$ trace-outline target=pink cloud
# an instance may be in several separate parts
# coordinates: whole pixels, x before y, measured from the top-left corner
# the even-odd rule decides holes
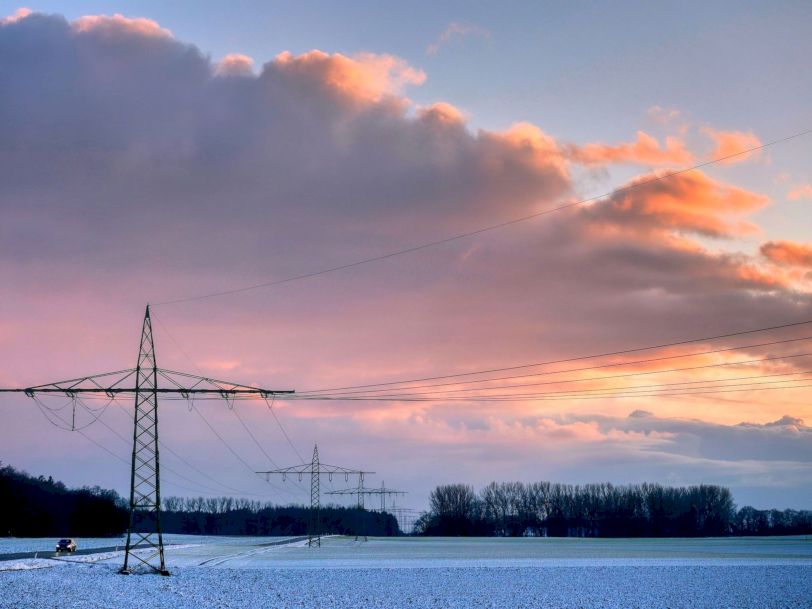
[[[462,111],[450,104],[445,102],[438,102],[418,109],[417,114],[420,119],[431,121],[436,121],[447,124],[456,124],[463,125],[465,122],[465,116]]]
[[[8,16],[0,18],[0,26],[16,23],[24,19],[29,16],[33,12],[27,8],[17,8],[15,12]]]
[[[804,199],[812,199],[812,184],[802,184],[796,186],[791,189],[787,195],[787,199],[791,201],[796,201]]]
[[[351,57],[336,53],[332,55],[316,50],[295,56],[287,51],[277,55],[273,62],[273,67],[284,73],[309,78],[321,84],[363,101],[372,102],[380,100],[383,95],[391,95],[399,93],[406,85],[421,85],[425,80],[426,76],[424,72],[409,65],[405,60],[389,55],[378,55],[370,53],[361,53]]]
[[[156,21],[145,18],[131,18],[117,13],[111,16],[103,15],[82,16],[72,22],[72,28],[78,33],[96,32],[111,37],[123,35],[129,35],[145,37],[172,38],[172,33],[167,29],[160,26]]]
[[[681,117],[681,113],[678,109],[672,108],[664,108],[658,105],[654,105],[647,109],[647,115],[657,123],[663,126],[667,126],[669,125]]]
[[[204,369],[215,371],[219,373],[224,372],[231,372],[241,367],[241,362],[237,360],[208,360],[206,361],[200,362],[199,366]]]
[[[481,138],[494,144],[493,155],[489,155],[482,159],[483,167],[491,170],[502,171],[504,162],[519,161],[546,171],[550,168],[555,168],[563,180],[569,180],[569,174],[564,155],[555,139],[531,123],[522,122],[514,124],[504,132],[489,132],[484,130],[480,132]],[[508,149],[512,153],[510,157],[500,154]]]
[[[770,241],[761,246],[760,250],[762,255],[776,264],[784,266],[795,266],[812,268],[812,244],[797,243],[790,241]]]
[[[727,131],[719,130],[709,127],[705,127],[701,129],[703,134],[710,138],[713,142],[715,147],[710,154],[710,158],[715,159],[723,158],[732,155],[738,155],[731,158],[727,159],[721,162],[727,164],[741,163],[753,158],[757,151],[744,153],[747,150],[757,147],[761,145],[761,141],[755,134],[750,131]]]
[[[565,146],[539,126],[521,122],[505,131],[471,130],[457,108],[444,102],[417,108],[401,92],[426,76],[392,56],[286,55],[241,78],[219,78],[216,65],[192,45],[145,30],[110,28],[109,37],[78,33],[62,18],[44,16],[1,28],[2,44],[19,44],[15,60],[0,71],[0,111],[5,118],[0,146],[0,274],[14,289],[0,300],[0,370],[10,384],[32,384],[133,364],[143,303],[254,284],[368,257],[558,205],[578,187]],[[790,272],[734,248],[711,251],[695,238],[736,236],[756,230],[747,217],[767,202],[759,195],[694,172],[643,185],[649,174],[596,204],[364,266],[227,298],[157,308],[156,313],[199,366],[217,368],[231,380],[297,390],[425,376],[567,357],[812,317],[812,298],[791,281]],[[278,402],[276,406],[295,440],[323,442],[326,454],[339,463],[360,462],[374,452],[382,473],[395,469],[428,485],[447,475],[498,475],[501,470],[537,475],[538,460],[572,464],[572,454],[589,455],[592,469],[644,446],[648,433],[672,433],[670,423],[564,418],[564,412],[585,412],[575,402],[476,406],[437,402],[389,404],[338,401],[327,403]],[[787,412],[804,414],[809,393],[790,391],[729,397],[638,400],[633,406],[679,416],[765,421]],[[235,473],[228,453],[215,459],[209,432],[182,404],[166,402],[162,423],[166,438],[200,464],[230,479]],[[34,424],[3,419],[0,444],[22,447],[3,459],[31,460],[30,441],[61,445]],[[663,159],[678,148],[637,136],[636,142],[606,147],[604,157]],[[231,412],[212,401],[206,410],[241,453],[255,462]],[[268,450],[287,450],[265,404],[259,402],[242,411],[257,433],[275,433]],[[160,366],[184,370],[194,368],[157,325]],[[80,451],[46,457],[69,473]],[[629,403],[587,402],[603,412],[629,411]],[[688,467],[671,459],[651,476]],[[648,468],[654,451],[626,463]],[[12,405],[17,413],[30,414],[22,397]],[[436,466],[451,460],[454,472]]]
[[[428,45],[426,49],[426,54],[431,55],[437,54],[441,47],[446,45],[453,39],[474,36],[488,40],[492,37],[490,31],[482,27],[472,24],[457,22],[451,22],[439,36],[436,41]]]
[[[603,165],[613,163],[629,163],[653,166],[662,165],[684,165],[693,163],[694,157],[686,148],[682,140],[675,137],[666,137],[664,147],[660,144],[656,138],[642,131],[638,131],[635,142],[612,145],[592,143],[580,146],[571,144],[567,149],[568,156],[576,162],[588,165]]]
[[[587,213],[591,221],[599,225],[608,223],[612,226],[627,231],[634,231],[642,234],[669,231],[694,233],[715,237],[732,237],[757,232],[756,226],[740,219],[741,215],[755,211],[769,203],[767,198],[740,188],[718,182],[698,170],[659,181],[646,183],[652,176],[643,176],[630,183],[641,185],[631,190],[621,190],[604,202],[592,206]]]
[[[233,53],[227,55],[216,64],[215,69],[215,73],[219,76],[250,76],[253,72],[254,61],[251,57],[241,54]]]

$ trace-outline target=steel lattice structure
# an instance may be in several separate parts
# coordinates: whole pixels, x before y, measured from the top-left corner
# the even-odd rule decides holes
[[[413,534],[415,523],[423,512],[415,509],[390,507],[388,510],[398,521],[400,529],[406,534]]]
[[[358,488],[351,488],[343,489],[327,492],[328,495],[357,495],[358,508],[364,508],[364,497],[378,495],[381,501],[380,511],[386,511],[385,499],[388,497],[407,494],[407,491],[401,491],[385,487],[384,481],[380,488],[371,488],[363,486],[363,480],[360,480]]]
[[[324,494],[336,496],[342,496],[355,495],[357,498],[357,506],[360,511],[365,509],[364,497],[379,495],[381,502],[381,506],[379,511],[382,513],[386,511],[386,507],[385,503],[386,497],[390,497],[407,494],[407,492],[384,487],[386,486],[383,481],[380,488],[372,488],[364,487],[363,482],[363,478],[361,478],[357,487],[330,491]],[[367,539],[367,534],[363,531],[356,533],[356,540],[363,535],[365,542]]]
[[[318,446],[314,445],[313,456],[311,462],[257,473],[265,475],[267,480],[272,475],[281,475],[284,482],[288,475],[297,475],[300,482],[304,474],[311,476],[311,502],[308,523],[308,546],[320,547],[321,543],[320,490],[320,476],[327,474],[330,481],[334,475],[344,475],[345,481],[349,481],[349,476],[358,476],[359,485],[363,485],[364,476],[375,472],[357,470],[321,463],[319,457]]]
[[[165,565],[162,533],[160,523],[160,479],[158,433],[157,367],[151,319],[147,308],[143,324],[138,361],[135,375],[136,383],[132,460],[131,473],[130,514],[124,562],[121,571],[126,574],[130,571],[129,564],[131,557],[146,566],[155,568],[152,562],[156,557],[160,560],[157,569],[162,575],[168,575]],[[144,532],[133,532],[137,512],[155,522]],[[152,551],[145,557],[133,552],[134,548],[148,548]],[[133,544],[133,533],[136,539]]]
[[[159,395],[165,399],[225,399],[229,407],[233,407],[233,400],[263,398],[294,394],[293,390],[270,390],[164,369],[157,367],[150,307],[147,305],[142,328],[137,368],[116,371],[24,388],[0,389],[4,393],[22,393],[36,400],[38,395],[64,395],[74,399],[73,410],[75,419],[76,398],[103,394],[112,399],[121,395],[134,396],[135,409],[133,417],[133,443],[130,486],[129,521],[124,562],[120,573],[131,573],[140,567],[166,575],[170,574],[166,568],[160,520],[160,472],[158,430],[158,415]]]

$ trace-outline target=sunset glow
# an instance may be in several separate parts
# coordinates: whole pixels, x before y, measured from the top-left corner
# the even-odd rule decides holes
[[[587,16],[564,8],[552,43],[530,25],[548,22],[537,15],[515,31],[485,10],[456,15],[447,7],[418,29],[400,9],[362,36],[345,34],[367,23],[359,8],[324,7],[337,22],[283,21],[270,4],[254,15],[219,15],[246,24],[244,41],[217,24],[153,3],[106,16],[84,1],[58,10],[48,1],[28,9],[0,2],[0,278],[0,387],[22,387],[135,366],[144,305],[153,305],[158,366],[257,386],[296,390],[302,399],[241,402],[234,406],[276,462],[299,461],[283,434],[305,455],[317,441],[327,460],[366,468],[411,493],[405,504],[423,509],[428,491],[439,483],[502,480],[728,485],[741,505],[807,509],[812,501],[812,322],[812,303],[812,134],[809,84],[778,60],[768,78],[794,92],[784,109],[731,85],[749,73],[751,56],[794,49],[778,31],[794,24],[790,10],[766,24],[750,13],[707,18],[733,38],[749,41],[742,58],[721,53],[716,30],[701,30],[681,63],[658,66],[658,46],[644,32],[635,44],[610,37]],[[127,490],[128,469],[90,440],[54,427],[31,399],[18,395],[0,398],[0,461],[71,483]],[[184,401],[161,402],[162,440],[213,477],[273,501],[303,500],[299,487],[272,488],[233,458]],[[228,406],[214,399],[197,405],[253,468],[268,465]],[[125,458],[130,404],[113,402],[86,435]],[[207,494],[199,486],[168,473],[168,495]],[[170,468],[198,477],[172,454],[162,455]],[[89,402],[79,417],[89,422],[106,401]],[[812,45],[805,29],[795,40],[808,60]],[[573,35],[572,48],[546,46]],[[701,50],[711,67],[690,59]]]

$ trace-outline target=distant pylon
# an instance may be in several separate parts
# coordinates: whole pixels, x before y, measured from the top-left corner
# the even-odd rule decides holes
[[[368,537],[366,533],[366,523],[364,499],[365,498],[363,482],[363,477],[359,477],[357,489],[347,489],[328,491],[326,495],[356,495],[356,528],[355,541],[359,541],[360,537],[364,537],[364,541],[368,541]]]
[[[357,495],[357,505],[359,510],[359,516],[363,516],[360,512],[364,510],[364,497],[367,495],[379,495],[381,503],[380,513],[386,513],[386,508],[385,497],[393,497],[399,495],[405,495],[407,491],[401,491],[385,487],[383,481],[380,488],[366,488],[363,484],[363,478],[361,478],[357,487],[331,491],[325,494],[338,496],[343,495]],[[359,526],[356,536],[357,541],[361,535],[366,542],[367,538],[365,527]]]
[[[330,481],[335,474],[343,474],[347,482],[351,475],[359,477],[359,483],[362,487],[365,474],[375,473],[369,471],[355,470],[337,466],[322,464],[319,459],[318,448],[315,444],[311,462],[293,466],[266,471],[256,472],[265,475],[267,480],[272,475],[281,475],[284,482],[289,474],[297,474],[300,481],[303,475],[309,474],[311,478],[311,499],[310,512],[308,520],[308,546],[321,547],[322,525],[320,511],[320,475],[328,474]]]

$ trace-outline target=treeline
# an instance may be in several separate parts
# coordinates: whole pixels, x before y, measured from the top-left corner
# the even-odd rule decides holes
[[[125,502],[115,491],[92,487],[69,489],[61,482],[41,476],[35,477],[9,466],[0,464],[0,536],[28,537],[51,536],[103,537],[119,535],[126,530],[128,519],[128,510]]]
[[[779,510],[775,509],[767,510],[758,510],[750,506],[743,506],[736,514],[733,529],[733,534],[754,536],[771,535],[795,535],[812,533],[812,511],[806,510]]]
[[[737,510],[729,489],[713,485],[670,487],[650,483],[618,486],[609,483],[574,485],[539,482],[530,484],[493,482],[476,494],[472,486],[460,484],[438,486],[430,495],[430,510],[419,519],[415,526],[415,533],[425,535],[474,536],[638,537],[690,537],[740,535],[779,535],[812,533],[812,511],[757,510],[748,506]]]
[[[164,498],[161,516],[162,529],[166,532],[192,534],[275,536],[307,535],[310,508],[299,505],[280,506],[241,498],[223,497],[208,498],[198,497],[187,498],[177,497]],[[390,514],[343,507],[325,506],[320,509],[321,533],[326,534],[391,536],[400,534],[396,518]]]
[[[0,536],[29,537],[115,537],[126,532],[129,520],[128,502],[114,491],[95,487],[69,489],[61,482],[43,476],[35,477],[0,463]],[[228,497],[204,498],[186,498],[170,497],[163,500],[161,523],[163,532],[170,533],[272,536],[277,535],[291,536],[307,534],[310,509],[299,505],[279,506],[245,499]],[[390,514],[342,507],[328,506],[322,508],[320,514],[322,534],[333,534],[389,536],[400,534],[396,518]],[[135,528],[143,530],[149,526],[148,515],[136,515]]]

